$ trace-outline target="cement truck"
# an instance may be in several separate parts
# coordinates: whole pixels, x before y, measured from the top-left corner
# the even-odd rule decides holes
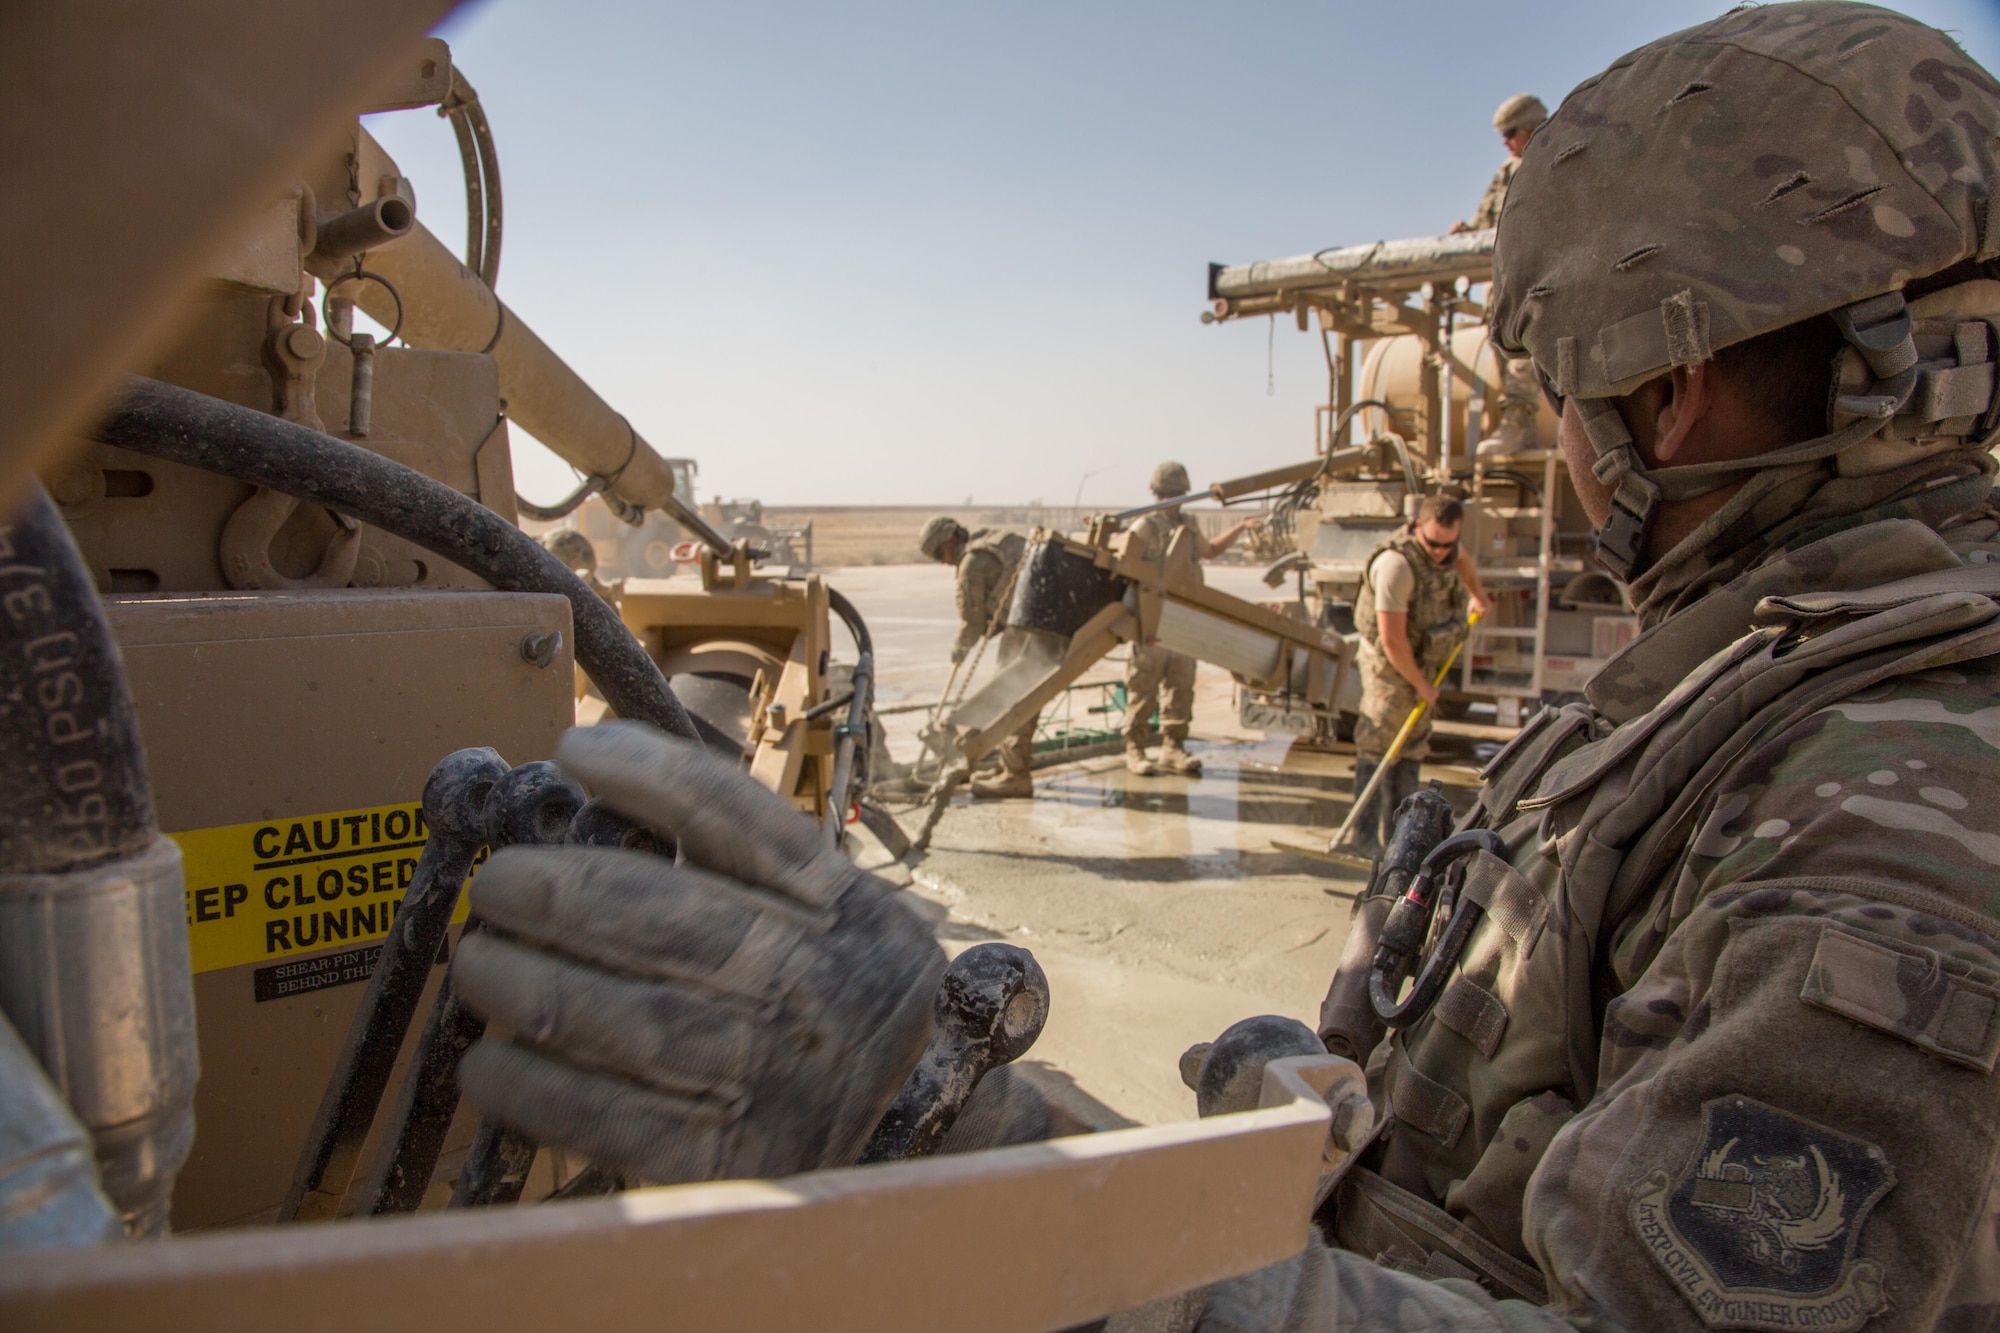
[[[1508,384],[1508,363],[1490,338],[1477,290],[1491,278],[1493,233],[1485,231],[1333,248],[1283,259],[1209,268],[1204,324],[1284,316],[1322,340],[1328,371],[1327,401],[1315,409],[1311,448],[1318,457],[1347,456],[1278,499],[1269,525],[1272,586],[1291,582],[1301,614],[1332,630],[1353,634],[1352,609],[1368,554],[1412,513],[1422,495],[1449,490],[1467,503],[1464,535],[1496,610],[1475,628],[1442,698],[1445,718],[1492,711],[1483,724],[1510,730],[1545,697],[1576,691],[1638,628],[1616,585],[1590,561],[1588,522],[1573,494],[1555,438],[1556,416],[1534,389]],[[1286,701],[1247,691],[1240,695],[1246,725],[1325,736],[1325,721]]]

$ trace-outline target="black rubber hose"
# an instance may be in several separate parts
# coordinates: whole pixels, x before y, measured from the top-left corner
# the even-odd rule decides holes
[[[873,657],[872,638],[857,608],[839,591],[829,586],[827,590],[830,608],[845,624],[856,642],[857,654]]]
[[[874,664],[872,638],[858,610],[841,592],[828,586],[829,608],[842,620],[855,640],[857,655],[847,721],[836,729],[835,762],[830,783],[826,827],[837,846],[844,825],[857,772],[865,776],[863,739],[871,732]]]
[[[129,380],[126,395],[94,432],[98,442],[246,481],[320,505],[404,539],[453,562],[506,591],[562,593],[572,605],[576,657],[617,714],[736,755],[741,748],[710,727],[699,726],[678,701],[658,667],[612,609],[539,542],[467,496],[388,458],[277,417],[182,388],[138,377]]]
[[[0,718],[0,874],[56,874],[138,854],[157,836],[150,787],[133,701],[93,578],[55,507],[38,485],[31,484],[31,495],[16,520],[0,527]]]

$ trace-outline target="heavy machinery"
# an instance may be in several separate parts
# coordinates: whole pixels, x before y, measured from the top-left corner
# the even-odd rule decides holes
[[[663,459],[493,294],[501,242],[495,145],[472,90],[440,41],[427,42],[367,112],[439,106],[467,133],[474,236],[463,265],[417,220],[412,186],[355,117],[318,148],[178,308],[175,334],[137,368],[150,380],[96,436],[42,473],[105,605],[136,703],[160,823],[184,856],[202,1075],[193,1103],[197,1132],[172,1197],[178,1230],[267,1218],[283,1199],[302,1137],[426,841],[419,796],[433,764],[462,746],[491,745],[513,764],[545,758],[574,717],[573,657],[625,716],[648,715],[613,676],[638,670],[681,680],[697,732],[748,757],[752,771],[816,816],[849,807],[859,740],[834,736],[869,698],[866,626],[817,578],[782,582],[752,573],[750,546],[724,538],[687,507],[687,461]],[[592,476],[586,487],[631,511],[669,509],[701,545],[701,580],[684,592],[633,581],[621,609],[649,662],[595,597],[577,601],[412,529],[483,522],[519,535],[507,431],[516,419]],[[332,436],[384,476],[349,503],[290,437],[258,442],[262,421]],[[835,607],[858,640],[844,701],[830,687]],[[633,648],[621,668],[591,646],[609,633]],[[442,487],[425,497],[398,482],[393,464]],[[681,708],[659,685],[652,719],[669,725]],[[356,322],[356,306],[381,321],[379,341]],[[243,434],[245,450],[216,448],[222,432]],[[473,1128],[464,1122],[446,1147],[462,1152]]]
[[[575,495],[550,507],[522,503],[522,513],[542,521],[565,520],[594,544],[605,579],[616,580],[628,578],[661,579],[673,576],[680,565],[696,563],[700,543],[686,527],[663,512],[642,512],[591,491],[588,481]],[[676,495],[730,542],[742,541],[759,554],[758,559],[801,575],[812,567],[812,526],[766,526],[761,501],[753,499],[695,501],[694,479],[700,468],[692,458],[664,459],[674,478]]]
[[[443,43],[422,36],[448,3],[103,8],[27,0],[10,9],[0,63],[12,200],[0,228],[18,262],[0,280],[11,319],[0,330],[0,724],[8,752],[0,822],[0,1324],[18,1330],[128,1326],[465,1329],[505,1326],[686,1327],[912,1329],[1042,1330],[1072,1326],[1278,1260],[1298,1250],[1324,1179],[1364,1140],[1372,1121],[1358,1068],[1327,1056],[1271,1062],[1261,1109],[1224,1119],[771,1182],[721,1182],[543,1203],[617,1188],[617,1181],[457,1113],[451,1061],[470,1031],[448,983],[463,887],[491,846],[551,840],[647,845],[542,762],[574,716],[573,659],[616,711],[734,755],[839,836],[869,711],[867,631],[818,580],[772,580],[678,495],[672,466],[497,299],[500,183],[490,127]],[[625,586],[621,615],[516,526],[507,423],[515,420],[575,464],[609,503],[668,513],[700,541],[701,588]],[[1016,1054],[1046,1009],[1016,951],[952,970],[996,1027],[982,1033],[940,993],[935,1093],[891,1106],[869,1154],[884,1161],[936,1142],[971,1085],[962,1072]],[[416,220],[414,192],[356,115],[441,106],[464,149],[473,234],[462,262]],[[1207,626],[1200,591],[1128,569],[1137,609],[1106,606],[1101,629]],[[1259,621],[1269,652],[1244,668],[1323,683],[1338,648]],[[858,652],[847,686],[834,685],[829,615],[848,621]],[[1068,553],[1106,576],[1114,552]]]
[[[1505,360],[1492,342],[1473,288],[1491,278],[1493,232],[1381,242],[1244,265],[1210,265],[1205,324],[1289,314],[1303,333],[1317,323],[1329,375],[1328,400],[1314,411],[1313,450],[1318,457],[1339,460],[1278,499],[1267,529],[1274,587],[1291,577],[1304,615],[1333,630],[1352,634],[1352,608],[1369,552],[1410,516],[1422,495],[1448,490],[1466,501],[1463,543],[1473,554],[1495,609],[1476,629],[1442,697],[1445,714],[1462,716],[1477,702],[1493,707],[1496,725],[1512,727],[1546,695],[1576,691],[1638,628],[1616,585],[1593,565],[1588,548],[1589,524],[1568,483],[1551,408],[1536,400],[1530,428],[1502,436]],[[1247,691],[1241,696],[1245,725],[1324,735],[1322,721]]]

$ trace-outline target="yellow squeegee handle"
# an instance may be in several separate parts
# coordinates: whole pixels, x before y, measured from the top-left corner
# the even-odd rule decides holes
[[[1394,738],[1367,784],[1355,799],[1346,818],[1329,843],[1329,850],[1337,849],[1348,840],[1362,810],[1366,808],[1390,767],[1396,762],[1427,705],[1427,701],[1419,699]],[[1477,611],[1468,615],[1468,635],[1453,647],[1432,682],[1435,687],[1440,687],[1470,636],[1469,631],[1481,619]]]

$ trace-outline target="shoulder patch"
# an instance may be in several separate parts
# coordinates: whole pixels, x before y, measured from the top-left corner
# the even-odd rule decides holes
[[[1731,1095],[1703,1104],[1703,1138],[1677,1177],[1661,1168],[1641,1182],[1628,1217],[1642,1245],[1707,1326],[1714,1329],[1791,1330],[1806,1328],[1852,1333],[1885,1307],[1879,1264],[1855,1258],[1866,1216],[1895,1183],[1894,1169],[1879,1147],[1743,1096]]]
[[[1935,951],[1850,931],[1829,923],[1824,929],[1799,997],[1804,1001],[1905,1040],[1944,1059],[1992,1074],[2000,1055],[2000,977],[1988,969],[1945,959]]]

